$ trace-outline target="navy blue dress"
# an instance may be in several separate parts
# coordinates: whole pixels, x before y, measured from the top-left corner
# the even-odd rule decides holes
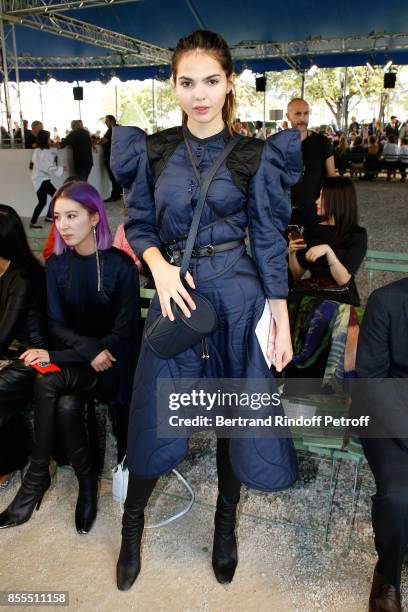
[[[244,245],[207,257],[193,258],[190,267],[198,291],[210,300],[219,317],[219,327],[207,340],[210,359],[202,360],[201,343],[168,360],[159,359],[143,342],[134,380],[128,439],[128,467],[140,477],[154,478],[176,467],[188,451],[188,439],[160,439],[157,434],[156,395],[157,380],[161,378],[232,378],[271,379],[272,375],[255,336],[255,328],[263,312],[266,298],[287,298],[286,242],[283,234],[290,216],[289,187],[298,181],[302,167],[300,136],[298,130],[287,130],[264,142],[257,139],[243,138],[219,169],[209,189],[195,247],[244,239],[248,227],[250,236],[252,257],[248,256]],[[151,136],[134,127],[115,127],[113,131],[111,165],[118,182],[124,186],[128,218],[125,227],[127,240],[140,258],[147,248],[155,246],[163,251],[163,244],[184,248],[200,189],[185,147],[181,128],[172,128]],[[254,438],[230,439],[230,457],[234,472],[245,485],[260,490],[271,491],[289,487],[297,477],[296,456],[291,438]],[[221,133],[205,139],[198,139],[188,132],[189,141],[202,181],[231,136],[225,128]],[[157,293],[150,308],[146,325],[150,324],[161,312]]]

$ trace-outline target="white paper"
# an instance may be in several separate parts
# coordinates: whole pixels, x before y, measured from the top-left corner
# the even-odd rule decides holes
[[[271,319],[271,314],[269,306],[268,300],[266,300],[264,310],[262,315],[255,329],[255,333],[264,357],[267,364],[270,369],[272,364],[271,360],[267,357],[267,351],[269,334]]]

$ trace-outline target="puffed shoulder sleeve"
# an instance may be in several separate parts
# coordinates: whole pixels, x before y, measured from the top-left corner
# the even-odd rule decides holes
[[[144,251],[151,246],[161,247],[156,221],[156,214],[152,183],[152,174],[147,154],[146,135],[144,131],[135,127],[125,127],[117,126],[113,128],[110,161],[112,171],[118,181],[124,188],[124,194],[125,204],[128,211],[128,218],[124,226],[127,240],[136,254],[141,260]]]
[[[263,283],[265,293],[268,298],[285,299],[288,293],[286,252],[287,246],[284,234],[290,218],[291,209],[289,188],[298,182],[303,168],[299,130],[289,129],[274,135],[265,142],[259,166],[257,171],[250,181],[248,202],[249,222],[249,232],[251,244],[251,251]]]

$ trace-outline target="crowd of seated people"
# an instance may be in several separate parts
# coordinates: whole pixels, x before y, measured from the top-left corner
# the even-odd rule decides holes
[[[399,174],[401,182],[405,183],[408,163],[408,138],[401,139],[399,145],[397,138],[391,133],[385,141],[381,140],[376,136],[371,136],[367,139],[363,140],[360,136],[356,137],[350,146],[344,136],[340,136],[334,150],[335,164],[340,177],[349,171],[350,176],[357,175],[365,180],[371,180],[377,177],[380,172],[386,173],[386,180],[390,181]]]
[[[341,176],[348,172],[352,176],[357,176],[365,180],[371,180],[377,177],[382,171],[386,176],[386,180],[390,181],[399,174],[400,181],[405,183],[408,163],[408,123],[400,124],[393,115],[390,121],[384,128],[381,122],[373,120],[373,123],[360,125],[354,118],[347,133],[337,132],[333,135],[326,133],[332,140],[334,151],[335,163],[337,172]]]
[[[118,460],[125,452],[129,398],[136,355],[139,303],[138,269],[142,264],[132,256],[120,225],[117,240],[121,250],[114,248],[102,200],[96,190],[85,181],[68,181],[54,196],[51,207],[54,220],[52,248],[54,255],[48,258],[45,271],[30,251],[20,218],[10,206],[0,205],[0,445],[0,487],[7,486],[14,471],[22,470],[30,456],[29,466],[14,500],[0,515],[0,528],[28,522],[50,485],[49,464],[55,432],[62,431],[67,454],[78,478],[79,492],[75,512],[75,522],[78,533],[89,533],[97,514],[97,474],[91,460],[83,412],[84,402],[91,397],[115,404],[122,416],[121,430],[118,434]],[[353,182],[348,177],[329,177],[324,182],[316,204],[319,222],[304,228],[301,236],[289,231],[288,264],[292,279],[288,302],[294,350],[293,362],[285,369],[287,378],[303,376],[318,378],[355,375],[357,343],[362,312],[355,276],[367,251],[367,231],[359,225],[356,192]],[[394,551],[405,550],[407,538],[397,519],[406,508],[407,479],[395,477],[394,464],[406,460],[393,441],[385,440],[380,443],[392,447],[392,457],[384,453],[381,466],[375,462],[376,441],[363,440],[364,449],[374,473],[389,473],[403,495],[376,512],[374,524],[379,560],[375,570],[370,602],[384,599],[384,593],[398,603],[402,563]],[[365,376],[377,376],[371,356],[381,357],[388,348],[386,336],[382,348],[364,351],[364,343],[375,336],[368,328],[371,320],[376,331],[383,322],[375,319],[379,312],[372,299],[370,314],[366,319],[357,368]],[[34,442],[21,411],[31,402],[34,407]],[[44,361],[56,363],[58,371],[45,374],[33,369]],[[398,316],[405,303],[401,299],[395,308]],[[390,519],[395,526],[393,533],[386,526]],[[377,144],[374,140],[370,144],[375,155]]]

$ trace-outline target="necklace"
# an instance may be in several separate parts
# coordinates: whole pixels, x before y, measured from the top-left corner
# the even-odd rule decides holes
[[[6,265],[5,269],[0,274],[0,278],[6,273],[10,265],[11,261],[12,260],[9,260]]]

